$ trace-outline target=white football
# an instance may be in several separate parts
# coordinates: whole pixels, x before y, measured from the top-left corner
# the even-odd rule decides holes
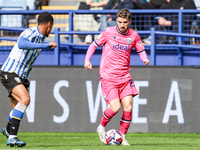
[[[120,132],[121,131],[119,131],[115,129],[112,129],[108,131],[106,137],[106,141],[107,145],[121,145],[123,138],[122,140],[122,136]]]

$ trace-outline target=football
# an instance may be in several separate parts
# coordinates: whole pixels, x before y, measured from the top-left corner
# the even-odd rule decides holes
[[[121,131],[119,131],[115,129],[112,129],[108,131],[106,137],[106,141],[107,145],[121,145],[123,138],[122,140],[122,136],[120,132]]]

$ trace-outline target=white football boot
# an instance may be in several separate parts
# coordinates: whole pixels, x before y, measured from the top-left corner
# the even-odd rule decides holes
[[[99,137],[100,139],[103,144],[107,144],[106,141],[106,131],[104,130],[100,130],[98,126],[97,128],[97,132],[99,135]]]
[[[131,146],[126,139],[123,139],[122,143],[121,144],[121,145],[126,146]]]

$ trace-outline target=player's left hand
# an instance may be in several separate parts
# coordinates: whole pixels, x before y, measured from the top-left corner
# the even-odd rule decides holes
[[[147,59],[146,58],[143,62],[148,66],[150,66],[150,61]]]
[[[49,43],[49,45],[51,48],[52,49],[58,46],[57,45],[54,41],[53,41]]]
[[[90,61],[89,60],[85,60],[84,67],[84,68],[88,70],[88,69],[93,70],[92,67],[92,65]]]

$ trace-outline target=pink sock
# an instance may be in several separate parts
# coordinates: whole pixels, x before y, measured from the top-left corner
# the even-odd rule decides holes
[[[109,107],[110,108],[108,108],[105,110],[103,116],[102,114],[101,124],[104,128],[107,124],[112,118],[116,113]]]
[[[132,118],[132,110],[131,112],[123,111],[123,112],[120,123],[120,132],[125,135],[127,132],[131,122]]]

